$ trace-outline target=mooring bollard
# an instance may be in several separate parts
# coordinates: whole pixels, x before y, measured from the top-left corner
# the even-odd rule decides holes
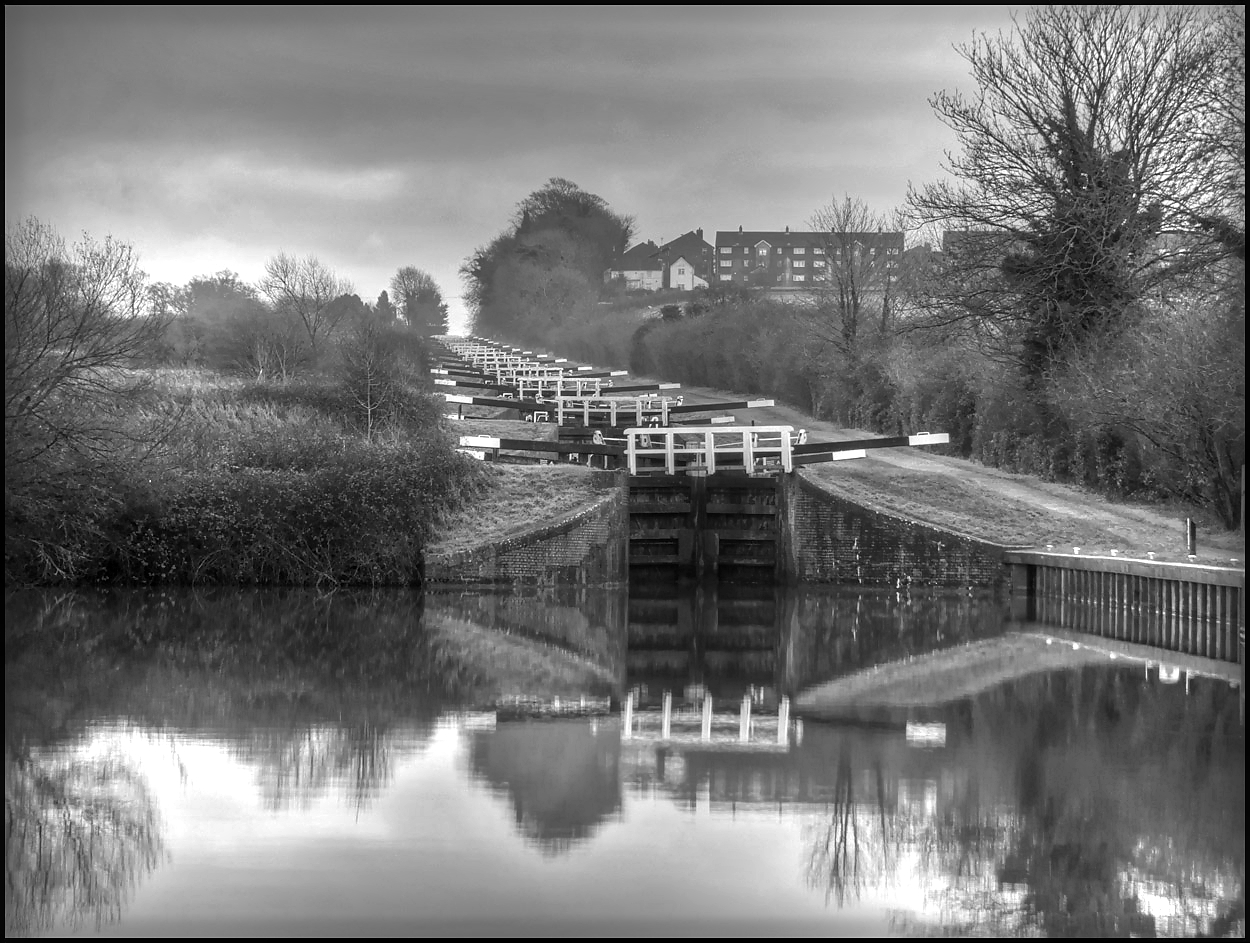
[[[740,725],[739,738],[740,742],[745,743],[749,741],[750,737],[751,707],[751,695],[748,693],[743,696],[740,717]]]
[[[672,698],[671,691],[665,691],[663,697],[663,707],[662,718],[661,739],[666,740],[670,738],[671,722]]]
[[[711,738],[712,714],[713,700],[710,693],[705,695],[703,703],[701,738],[703,742],[708,742]]]

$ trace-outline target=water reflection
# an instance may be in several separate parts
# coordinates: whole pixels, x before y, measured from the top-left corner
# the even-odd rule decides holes
[[[188,900],[208,899],[202,930],[215,933],[222,901],[270,933],[289,919],[353,919],[339,930],[368,932],[380,912],[401,932],[482,920],[524,929],[540,919],[606,921],[623,929],[650,916],[665,928],[742,913],[780,929],[788,916],[814,922],[828,935],[844,932],[846,915],[881,914],[878,931],[980,935],[1233,934],[1244,931],[1244,745],[1239,692],[1223,682],[1117,663],[1026,675],[954,701],[873,714],[872,723],[807,721],[789,747],[666,745],[622,738],[616,717],[498,722],[482,710],[506,693],[619,695],[641,686],[738,704],[744,692],[792,693],[861,668],[1001,632],[1003,609],[995,599],[703,585],[669,591],[460,594],[173,593],[17,594],[6,597],[7,932],[17,935],[107,927],[138,932],[155,912],[181,928]],[[162,894],[143,897],[159,869]]]
[[[893,900],[893,928],[898,932],[970,935],[1205,935],[1244,929],[1244,746],[1238,691],[1220,679],[1193,678],[1188,694],[1133,667],[1092,667],[1025,678],[926,714],[927,723],[943,723],[947,735],[941,746],[906,735],[906,712],[892,725],[855,726],[807,723],[802,744],[787,754],[689,750],[678,759],[642,757],[626,774],[638,788],[659,782],[677,805],[717,815],[767,807],[804,821],[805,882],[839,909],[870,900]]]
[[[162,861],[164,849],[157,810],[142,774],[124,759],[108,755],[80,755],[24,749],[6,743],[6,936],[23,936],[50,931],[59,925],[71,929],[86,923],[99,927],[118,919],[137,885]]]
[[[514,810],[517,829],[525,838],[550,855],[569,851],[573,843],[592,837],[599,825],[619,811],[621,805],[620,740],[617,724],[568,720],[500,723],[494,730],[472,732],[469,753],[473,771],[506,795]]]

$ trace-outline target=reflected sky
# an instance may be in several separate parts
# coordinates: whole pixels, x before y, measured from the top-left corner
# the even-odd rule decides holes
[[[270,808],[255,770],[226,742],[161,734],[149,729],[97,727],[78,749],[87,754],[108,750],[141,768],[158,803],[169,860],[146,879],[119,920],[101,927],[82,925],[78,932],[126,935],[173,933],[295,932],[313,926],[339,933],[385,932],[389,928],[560,932],[580,927],[679,926],[696,921],[770,927],[887,930],[889,916],[882,907],[864,906],[849,914],[832,911],[798,879],[804,852],[805,816],[747,811],[735,816],[684,808],[667,790],[638,787],[625,791],[622,803],[599,823],[591,840],[562,842],[554,855],[549,844],[525,840],[533,825],[518,821],[512,796],[473,770],[475,744],[493,735],[462,715],[442,719],[430,741],[398,765],[388,789],[365,811],[333,792],[282,810]],[[609,724],[603,738],[620,744]],[[532,724],[540,742],[549,733]]]
[[[354,800],[351,777],[288,786],[300,800],[273,805],[261,761],[229,738],[99,722],[59,754],[68,763],[102,757],[140,773],[159,823],[164,860],[144,874],[124,911],[101,923],[58,921],[56,931],[94,934],[480,932],[523,934],[723,928],[723,932],[893,935],[951,930],[1012,935],[1145,932],[1167,935],[1212,932],[1244,898],[1244,757],[1235,691],[1216,679],[1195,679],[1189,691],[1154,681],[1138,703],[1154,726],[1173,734],[1196,728],[1191,713],[1203,714],[1207,743],[1194,751],[1127,747],[1101,766],[1090,759],[1113,729],[1096,730],[1079,717],[1041,750],[1040,764],[1027,764],[1011,706],[1037,692],[993,692],[988,701],[954,706],[943,715],[951,735],[941,746],[909,739],[904,730],[809,724],[791,752],[761,754],[668,750],[620,739],[616,719],[499,723],[485,713],[446,713],[429,729],[394,726],[390,777],[366,806]],[[1050,686],[1058,704],[1106,711],[1105,691],[1149,681],[1123,668],[1078,671]],[[1112,900],[1072,901],[1080,886]],[[1041,781],[1032,791],[1020,777],[1030,772]],[[1134,787],[1147,770],[1154,782]]]
[[[202,627],[190,642],[171,630],[136,643],[133,606],[110,623],[93,610],[88,634],[74,644],[47,628],[6,648],[7,931],[12,935],[373,934],[385,933],[835,935],[1188,935],[1244,931],[1244,731],[1240,689],[1226,680],[1113,662],[1023,676],[949,703],[875,715],[872,722],[807,718],[787,749],[707,748],[622,739],[618,717],[505,721],[458,698],[486,682],[443,689],[421,658],[457,674],[452,658],[472,637],[448,634],[447,619],[495,632],[480,610],[520,626],[533,601],[463,601],[423,629],[407,600],[310,600],[315,615],[338,610],[344,627],[305,650],[297,626],[274,628],[269,601],[258,607],[269,629]],[[775,654],[764,680],[813,675],[946,641],[965,603],[920,604],[911,623],[897,606],[879,621],[845,619],[881,602],[825,599],[799,605],[778,597],[665,622],[651,603],[630,614],[630,631],[658,653],[686,646],[704,676],[667,679],[733,688],[766,642]],[[583,610],[570,603],[538,641],[596,666],[595,678],[621,672],[619,651],[605,647],[602,628],[625,609],[599,601]],[[759,628],[767,611],[833,613],[844,620],[790,635],[791,656]],[[387,616],[358,643],[369,611]],[[562,667],[552,678],[562,686],[580,678]],[[528,662],[515,656],[510,685]],[[648,679],[667,683],[647,660]]]

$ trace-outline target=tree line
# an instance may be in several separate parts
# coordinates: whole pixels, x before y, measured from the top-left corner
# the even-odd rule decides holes
[[[828,275],[794,304],[718,281],[655,318],[590,287],[588,275],[556,302],[501,273],[529,269],[529,283],[569,281],[569,259],[592,258],[632,236],[632,221],[565,181],[553,181],[519,205],[509,230],[468,260],[463,270],[477,330],[673,379],[772,394],[846,425],[882,432],[944,429],[958,454],[997,466],[1098,489],[1111,496],[1184,502],[1235,528],[1241,516],[1240,477],[1244,460],[1245,8],[1099,5],[1032,7],[1007,34],[979,35],[960,49],[976,88],[972,95],[938,92],[929,103],[957,139],[939,182],[911,186],[905,207],[880,213],[847,193],[814,210],[808,226],[822,238]],[[895,260],[855,246],[856,234],[905,230],[909,248]],[[560,226],[534,210],[551,206],[583,226]]]
[[[348,283],[315,258],[278,254],[266,263],[264,279],[252,287],[230,271],[191,280],[185,287],[149,283],[131,246],[112,237],[68,243],[37,218],[6,225],[5,583],[170,582],[326,584],[419,582],[422,547],[436,519],[479,487],[480,477],[444,434],[428,373],[427,338],[446,331],[446,307],[434,279],[414,266],[400,268],[374,304],[363,303]]]

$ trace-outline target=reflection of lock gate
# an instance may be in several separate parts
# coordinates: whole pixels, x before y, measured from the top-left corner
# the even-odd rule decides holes
[[[639,707],[636,693],[631,691],[622,706],[621,719],[621,740],[649,741],[665,745],[712,745],[731,748],[789,750],[792,740],[801,739],[801,720],[791,729],[789,698],[782,696],[775,715],[753,712],[751,694],[744,695],[736,713],[715,713],[712,695],[704,694],[700,706],[694,709],[674,707],[671,692],[664,692],[661,710],[646,710]]]

